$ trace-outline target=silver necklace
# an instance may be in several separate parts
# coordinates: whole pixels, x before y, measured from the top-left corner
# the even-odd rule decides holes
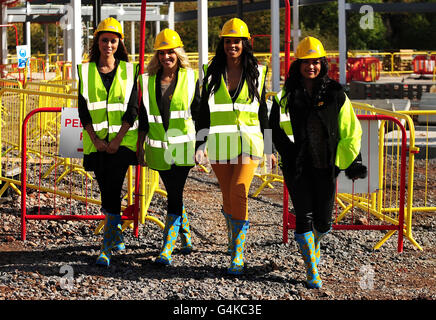
[[[242,70],[240,76],[238,83],[238,84],[233,95],[232,97],[231,95],[231,99],[233,100],[238,92],[238,89],[241,83],[242,77]],[[226,79],[228,89],[229,87],[229,80],[228,76],[227,67],[225,67]],[[229,92],[229,89],[228,90]]]

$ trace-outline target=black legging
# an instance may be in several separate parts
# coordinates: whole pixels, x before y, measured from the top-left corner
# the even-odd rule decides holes
[[[122,201],[121,193],[124,181],[129,165],[125,164],[125,163],[119,154],[113,154],[101,153],[98,166],[94,170],[95,175],[99,186],[101,195],[102,207],[106,213],[117,214],[121,214],[121,199]]]
[[[182,215],[183,207],[183,194],[184,188],[189,172],[192,167],[188,166],[180,166],[172,165],[171,169],[167,170],[159,171],[160,176],[164,184],[167,194],[168,207],[167,210],[168,214]]]
[[[295,211],[296,219],[296,233],[299,234],[309,232],[314,228],[319,232],[323,233],[329,231],[331,227],[331,222],[336,190],[336,179],[332,177],[331,170],[327,169],[306,168],[298,179],[289,175],[289,173],[283,170],[285,181],[288,188],[290,197]]]

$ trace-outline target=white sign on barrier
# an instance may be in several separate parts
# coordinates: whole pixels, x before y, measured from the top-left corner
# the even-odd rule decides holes
[[[27,65],[28,67],[30,56],[30,46],[28,45],[19,45],[21,46],[16,46],[17,57],[18,63],[18,68],[20,69],[24,69]]]
[[[362,164],[368,167],[368,177],[364,179],[359,179],[354,182],[354,193],[374,193],[378,188],[378,172],[379,170],[378,165],[379,161],[378,138],[378,121],[360,120],[362,131],[361,146]],[[338,177],[338,193],[349,193],[352,189],[352,181],[346,177],[344,171],[342,171]]]
[[[82,141],[83,128],[79,117],[77,108],[62,108],[61,119],[60,141],[59,148],[59,153],[62,157],[69,158],[83,158],[83,139]]]

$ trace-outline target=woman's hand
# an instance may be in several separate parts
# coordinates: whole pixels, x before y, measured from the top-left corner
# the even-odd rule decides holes
[[[96,149],[100,152],[106,152],[108,145],[108,143],[104,140],[100,139],[95,132],[93,128],[92,124],[87,124],[84,128],[88,134],[90,138]]]
[[[206,154],[204,150],[199,148],[196,152],[195,155],[195,159],[194,159],[196,164],[199,165],[200,165],[204,164],[206,156]]]
[[[114,154],[118,151],[121,141],[119,138],[116,137],[112,140],[111,140],[107,146],[106,151],[109,154]]]
[[[96,137],[93,141],[93,143],[96,148],[99,152],[106,152],[108,147],[108,143],[106,141]]]
[[[277,164],[277,160],[274,154],[265,154],[265,163],[264,163],[266,171],[268,174],[271,173],[272,170],[275,169],[275,168]]]
[[[123,120],[122,125],[116,136],[109,142],[106,152],[110,154],[113,154],[117,152],[122,141],[125,135],[128,131],[130,127],[130,125],[128,122],[124,121]]]
[[[275,155],[273,154],[268,154],[267,157],[267,161],[268,165],[271,169],[275,169],[277,165],[277,159]]]

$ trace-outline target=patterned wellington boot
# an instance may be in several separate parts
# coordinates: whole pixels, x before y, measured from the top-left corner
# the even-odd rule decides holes
[[[226,221],[228,238],[228,247],[227,252],[228,254],[232,254],[233,250],[233,246],[232,233],[231,215],[226,213],[222,208],[221,211]]]
[[[181,224],[182,217],[178,215],[171,214],[167,214],[165,226],[163,233],[163,244],[161,252],[156,260],[156,263],[166,265],[170,265],[172,261],[171,255],[175,245]]]
[[[243,273],[244,265],[244,250],[247,232],[249,228],[249,220],[237,220],[231,219],[232,231],[232,236],[233,248],[230,267],[228,268],[227,273],[234,275],[239,275]]]
[[[110,261],[112,253],[111,252],[116,236],[116,232],[117,226],[120,222],[122,216],[118,214],[112,214],[108,213],[106,216],[104,229],[103,236],[103,241],[100,254],[96,262],[97,265],[108,266],[110,265]]]
[[[326,236],[329,231],[322,233],[318,232],[315,228],[313,228],[313,232],[315,243],[315,249],[316,265],[319,266],[320,260],[320,243],[322,239]]]
[[[120,222],[116,227],[115,239],[114,240],[112,250],[116,252],[117,251],[121,251],[125,249],[126,248],[125,245],[122,233],[122,226]]]
[[[319,276],[317,267],[316,263],[315,250],[315,241],[314,236],[312,231],[301,234],[295,234],[295,239],[298,244],[304,260],[306,268],[306,274],[307,278],[306,283],[309,288],[320,288],[322,285],[322,281]]]
[[[182,219],[180,231],[180,236],[182,244],[181,252],[184,254],[188,254],[192,252],[191,233],[190,234],[189,222],[188,217],[186,213],[185,207],[183,205]]]

